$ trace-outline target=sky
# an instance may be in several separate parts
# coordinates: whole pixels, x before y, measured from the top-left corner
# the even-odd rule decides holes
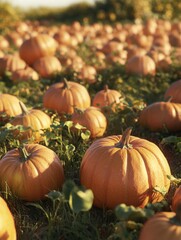
[[[94,0],[8,0],[8,2],[15,6],[21,7],[22,8],[39,7],[45,6],[50,7],[65,7],[75,3],[83,2],[94,3]]]

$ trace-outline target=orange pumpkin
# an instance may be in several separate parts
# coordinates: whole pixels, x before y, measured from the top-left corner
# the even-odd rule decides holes
[[[154,61],[149,56],[145,55],[136,55],[130,58],[129,58],[125,65],[126,69],[126,72],[131,74],[140,75],[144,75],[142,76],[149,75],[155,75],[156,71],[156,66]]]
[[[72,120],[74,124],[78,123],[83,126],[87,128],[90,131],[91,135],[92,138],[99,137],[101,137],[104,133],[106,129],[107,125],[107,121],[106,118],[99,108],[93,107],[92,106],[87,108],[84,111],[78,110],[75,111],[72,116]]]
[[[31,80],[35,80],[33,81],[39,80],[39,76],[37,72],[35,71],[30,67],[26,67],[25,69],[19,69],[15,71],[12,72],[11,80],[14,82],[19,82]]]
[[[101,207],[113,208],[119,204],[123,203],[136,206],[143,207],[150,202],[156,202],[162,200],[163,196],[158,192],[154,191],[155,186],[168,191],[170,185],[170,181],[167,177],[170,173],[170,168],[166,159],[158,147],[153,143],[146,140],[134,136],[130,136],[131,130],[129,127],[122,135],[114,135],[99,139],[93,142],[91,146],[87,150],[82,160],[80,170],[80,179],[83,186],[92,190],[94,194],[94,206]]]
[[[179,186],[176,190],[172,199],[172,203],[171,207],[174,212],[176,212],[178,207],[181,203],[181,186]]]
[[[43,140],[42,134],[44,129],[50,128],[51,120],[49,116],[47,114],[40,110],[36,109],[32,109],[28,111],[26,107],[20,101],[21,110],[22,108],[22,112],[21,114],[16,116],[12,119],[11,124],[15,126],[20,125],[29,129],[20,132],[19,130],[16,130],[13,132],[15,137],[22,141],[22,140],[26,140],[30,138],[33,138],[33,141],[36,142]]]
[[[38,144],[27,144],[22,148],[18,148],[8,151],[5,156],[1,159],[0,164],[0,178],[1,188],[6,190],[7,184],[12,192],[14,194],[21,199],[29,201],[37,201],[43,199],[47,193],[48,193],[52,190],[57,190],[62,186],[64,179],[64,174],[63,167],[60,160],[54,151],[42,145]]]
[[[174,103],[168,102],[156,102],[150,105],[149,105],[141,111],[139,118],[139,121],[140,125],[149,129],[152,131],[160,131],[164,129],[165,128],[170,131],[176,131],[181,130],[181,104]]]
[[[41,77],[45,77],[45,78],[53,76],[55,74],[60,72],[62,68],[60,61],[54,56],[46,56],[38,59],[33,63],[33,68],[38,72]]]
[[[99,90],[101,91],[97,92],[92,101],[92,104],[93,106],[102,108],[110,106],[109,107],[114,111],[116,111],[116,108],[123,108],[123,104],[121,100],[123,99],[123,97],[119,91],[113,89],[109,89],[107,84],[106,86],[105,84],[104,89],[105,90]]]
[[[0,198],[0,239],[3,240],[15,240],[17,239],[16,235],[16,231],[14,219],[12,214],[7,204],[3,198],[1,196]]]
[[[161,240],[159,239],[168,240],[180,240],[181,238],[181,230],[180,217],[176,216],[177,215],[173,212],[160,212],[158,213],[157,213],[146,222],[143,227],[140,234],[139,239],[140,240]]]
[[[30,65],[32,64],[38,59],[45,56],[50,56],[54,55],[57,47],[57,43],[56,42],[53,38],[46,34],[38,34],[37,36],[31,37],[23,42],[24,43],[20,46],[19,51],[20,56],[26,63]]]
[[[9,118],[17,115],[22,113],[22,110],[19,104],[19,99],[15,96],[8,94],[0,94],[0,120],[6,122]],[[2,116],[5,114],[7,116]]]
[[[83,110],[90,106],[91,101],[90,96],[86,88],[78,83],[70,81],[66,81],[65,78],[63,82],[52,84],[45,93],[43,97],[43,104],[45,108],[51,109],[56,111],[60,114],[64,113],[71,114],[73,113],[75,108],[77,108],[81,110]]]
[[[26,63],[21,59],[17,56],[15,55],[7,55],[1,58],[0,59],[0,75],[2,75],[7,71],[11,72],[15,71],[19,69],[25,69],[26,65]]]
[[[180,80],[173,82],[166,91],[164,96],[166,100],[169,97],[171,97],[171,102],[180,103],[181,103],[181,80]]]

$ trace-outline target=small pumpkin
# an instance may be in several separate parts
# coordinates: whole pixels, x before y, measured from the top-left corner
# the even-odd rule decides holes
[[[169,131],[177,131],[181,130],[181,104],[174,103],[167,101],[169,102],[156,102],[148,106],[142,110],[139,117],[139,121],[140,125],[149,129],[152,131],[160,131],[164,129],[165,128]]]
[[[17,130],[13,131],[14,136],[20,140],[26,140],[32,138],[34,142],[38,142],[44,139],[43,138],[42,134],[44,129],[46,129],[50,128],[51,120],[49,116],[45,113],[42,111],[38,109],[34,109],[28,110],[25,105],[22,104],[22,102],[19,102],[20,106],[22,110],[22,113],[16,116],[12,119],[10,123],[15,126],[20,125],[29,129],[19,132],[21,131]]]
[[[148,75],[155,75],[156,71],[156,66],[154,61],[153,60],[153,59],[146,55],[136,55],[130,58],[129,58],[125,65],[126,71],[126,72],[130,74],[141,75],[145,76]]]
[[[139,138],[134,136],[130,136],[131,132],[131,128],[129,128],[121,135],[114,135],[99,139],[93,142],[84,154],[81,164],[80,171],[80,179],[83,186],[92,190],[94,194],[94,205],[98,207],[104,207],[112,209],[120,203],[124,203],[128,205],[133,205],[137,207],[144,207],[147,203],[151,203],[163,200],[163,197],[160,193],[155,191],[154,188],[157,187],[163,189],[167,192],[170,186],[170,182],[166,175],[170,175],[170,168],[165,157],[158,147],[153,143],[147,140]]]
[[[25,61],[24,61],[17,56],[15,55],[5,55],[4,57],[0,58],[0,75],[6,74],[4,73],[7,71],[12,72],[17,70],[20,69],[25,69],[26,65]]]
[[[48,88],[43,97],[43,103],[44,107],[58,112],[60,114],[65,114],[63,113],[71,114],[74,112],[75,108],[77,108],[83,110],[90,106],[91,101],[90,96],[86,88],[80,84],[75,82],[69,81],[65,80],[64,78],[63,82],[53,84]]]
[[[91,106],[82,111],[80,110],[76,110],[72,115],[72,120],[74,124],[78,123],[83,126],[87,128],[90,132],[91,134],[91,138],[100,137],[104,134],[107,127],[107,122],[106,118],[99,108]]]
[[[14,219],[12,214],[5,200],[1,197],[0,198],[0,224],[0,239],[3,240],[15,240],[17,239],[16,230]]]
[[[14,82],[20,82],[25,81],[32,80],[36,81],[39,80],[39,76],[37,72],[30,67],[26,67],[25,69],[19,69],[15,71],[12,72],[11,80]]]
[[[42,145],[38,144],[28,144],[23,147],[13,149],[7,152],[4,157],[0,161],[0,177],[1,189],[6,189],[7,185],[14,194],[21,199],[29,201],[37,201],[45,198],[45,195],[52,190],[58,190],[62,186],[64,179],[64,173],[62,164],[55,152],[48,148]]]
[[[171,97],[171,102],[180,103],[181,103],[181,80],[179,80],[174,82],[173,82],[166,91],[164,96],[166,100],[167,99],[169,98],[167,97]]]
[[[180,240],[181,238],[181,221],[180,216],[173,212],[161,212],[157,213],[146,222],[143,227],[140,234],[139,239],[140,240],[161,240],[159,239],[168,240],[172,240],[170,239],[176,240]]]
[[[95,94],[92,101],[92,105],[96,107],[102,108],[107,107],[109,107],[113,110],[111,111],[116,111],[116,109],[121,108],[122,110],[123,106],[123,101],[122,103],[123,98],[122,94],[118,91],[114,89],[110,89],[109,90],[108,85],[105,85],[103,90],[101,90]]]
[[[41,77],[46,77],[44,78],[50,77],[60,72],[62,68],[60,61],[54,56],[47,56],[37,59],[33,64],[33,68],[38,72]]]
[[[13,117],[17,115],[22,113],[22,110],[19,104],[19,100],[16,96],[9,94],[0,94],[0,120],[4,122],[8,121],[10,117]],[[7,116],[2,116],[5,115]]]

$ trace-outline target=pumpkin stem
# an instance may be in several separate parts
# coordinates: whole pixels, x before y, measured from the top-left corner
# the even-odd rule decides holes
[[[69,89],[69,85],[67,79],[65,77],[63,80],[64,86],[64,90],[65,88]]]
[[[108,87],[107,83],[104,87],[105,92],[109,91],[108,90]]]
[[[22,111],[22,114],[25,115],[28,113],[28,110],[24,104],[20,101],[19,100],[19,104]]]
[[[23,162],[27,161],[30,155],[28,153],[25,147],[26,146],[20,146],[18,149],[20,157],[20,160]]]
[[[129,149],[133,147],[131,146],[133,145],[129,144],[131,132],[132,132],[132,127],[127,128],[125,131],[124,131],[120,140],[117,144],[114,145],[119,148],[124,148]]]
[[[173,98],[173,96],[168,96],[165,101],[166,102],[171,102]]]

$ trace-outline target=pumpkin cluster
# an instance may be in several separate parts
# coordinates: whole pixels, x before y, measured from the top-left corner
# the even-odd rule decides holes
[[[172,132],[181,130],[181,98],[180,100],[181,92],[181,80],[179,80],[175,82],[166,90],[165,95],[165,101],[152,103],[153,104],[146,106],[140,114],[139,119],[140,126],[141,125],[149,129],[152,131],[160,131],[164,129],[165,129]]]

